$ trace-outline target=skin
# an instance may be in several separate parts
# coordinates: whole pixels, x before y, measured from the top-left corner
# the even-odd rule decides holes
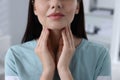
[[[53,30],[53,29],[60,30],[66,26],[67,27],[70,25],[73,19],[75,14],[77,14],[79,10],[79,6],[77,2],[77,0],[35,0],[34,7],[34,11],[35,15],[37,15],[39,22],[43,25],[41,26],[46,27]],[[57,19],[55,20],[48,17],[48,15],[50,15],[52,13],[57,13],[59,12],[65,15],[63,16],[65,17],[60,18],[62,19]]]
[[[42,24],[43,28],[43,29],[39,38],[38,40],[37,38],[37,45],[35,49],[36,54],[39,56],[40,60],[41,61],[43,66],[43,70],[42,74],[40,78],[40,80],[52,80],[53,78],[55,69],[57,68],[59,75],[61,79],[62,80],[73,80],[73,78],[69,69],[70,62],[74,53],[75,49],[75,48],[79,43],[80,45],[81,39],[79,39],[74,36],[73,35],[70,29],[70,25],[73,19],[75,14],[77,14],[79,9],[79,4],[78,6],[77,0],[35,0],[34,7],[34,12],[36,16],[37,16],[40,23]],[[61,17],[57,19],[53,19],[46,16],[50,15],[52,13],[57,13],[55,12],[59,12],[65,15],[63,16],[65,17]]]

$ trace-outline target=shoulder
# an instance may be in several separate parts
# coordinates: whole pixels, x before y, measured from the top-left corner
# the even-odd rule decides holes
[[[88,40],[84,39],[83,39],[81,43],[78,47],[79,48],[77,48],[80,53],[81,51],[85,54],[90,55],[97,57],[102,56],[100,55],[106,56],[109,52],[108,48],[106,48],[106,47],[102,45]]]
[[[15,50],[19,50],[30,49],[34,49],[34,48],[36,44],[34,43],[36,43],[35,40],[31,40],[33,41],[29,41],[21,44],[11,46],[10,49]]]
[[[97,43],[84,39],[82,39],[82,41],[80,45],[78,46],[79,50],[80,48],[88,50],[90,49],[92,51],[93,50],[97,51],[104,50],[108,50],[108,48],[107,48],[101,44]]]
[[[39,59],[36,54],[35,55],[34,49],[36,45],[36,42],[34,41],[30,41],[25,43],[16,45],[10,47],[7,52],[5,58],[5,75],[9,75],[7,76],[12,75],[14,76],[15,74],[15,76],[19,74],[21,74],[21,72],[26,73],[27,70],[29,73],[28,69],[30,70],[34,70],[35,68],[38,69],[38,65],[40,67],[41,65],[39,61]],[[33,65],[34,66],[30,67],[29,66]]]
[[[18,58],[23,57],[24,57],[28,55],[29,55],[34,52],[35,45],[36,45],[34,40],[28,42],[26,42],[22,44],[14,45],[9,48],[6,54],[6,57],[14,57],[12,56],[16,57],[20,57]]]
[[[34,49],[34,48],[36,44],[35,45],[35,40],[31,40],[33,41],[29,41],[21,44],[11,46],[9,49],[13,51],[19,51],[26,50],[29,49],[27,50],[33,49]]]
[[[110,66],[111,63],[109,51],[107,48],[100,44],[93,42],[92,42],[88,40],[83,39],[80,45],[77,47],[75,55],[73,59],[74,62],[77,62],[78,61],[80,67],[82,63],[83,68],[84,66],[85,68],[85,70],[90,70],[90,72],[93,71],[97,77],[99,74],[105,75],[109,75],[110,73],[110,68],[111,64]]]

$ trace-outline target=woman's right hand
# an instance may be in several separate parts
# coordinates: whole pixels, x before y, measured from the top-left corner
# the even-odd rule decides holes
[[[43,68],[42,77],[41,75],[40,80],[44,79],[45,80],[49,80],[47,79],[51,80],[50,79],[52,80],[53,78],[55,67],[54,57],[53,53],[50,48],[49,46],[48,48],[49,44],[48,44],[49,30],[45,28],[44,28],[41,33],[39,40],[38,39],[37,45],[35,49],[36,54],[37,54],[40,59],[41,63],[42,61]]]

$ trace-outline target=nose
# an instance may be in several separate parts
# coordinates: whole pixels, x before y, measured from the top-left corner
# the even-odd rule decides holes
[[[57,9],[61,9],[62,7],[61,0],[51,0],[50,5],[53,10],[54,8]]]

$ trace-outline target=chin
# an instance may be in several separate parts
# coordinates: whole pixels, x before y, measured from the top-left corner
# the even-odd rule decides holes
[[[66,25],[52,25],[48,27],[49,29],[56,30],[60,30],[66,27],[64,26]]]

